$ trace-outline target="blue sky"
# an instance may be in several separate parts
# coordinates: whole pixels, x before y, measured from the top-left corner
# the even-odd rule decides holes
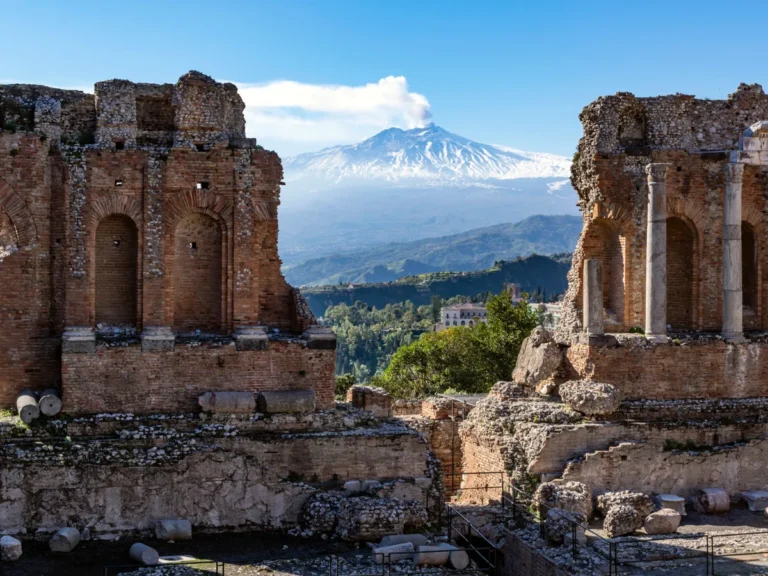
[[[572,155],[581,132],[578,115],[582,107],[600,95],[624,91],[652,95],[681,92],[709,98],[724,98],[742,82],[768,83],[768,72],[761,55],[768,54],[768,37],[760,28],[768,13],[768,2],[750,2],[735,10],[727,4],[703,1],[631,2],[552,2],[419,0],[298,1],[141,1],[121,2],[0,0],[0,80],[85,88],[96,81],[115,77],[148,82],[173,82],[188,69],[197,69],[214,77],[247,85],[249,133],[284,155],[363,138],[388,125],[414,126],[428,110],[438,125],[472,139],[530,150]]]

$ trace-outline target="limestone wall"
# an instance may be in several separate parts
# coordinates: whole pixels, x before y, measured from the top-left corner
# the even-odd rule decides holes
[[[90,529],[92,534],[151,529],[156,520],[172,517],[189,518],[196,531],[232,529],[271,529],[291,527],[298,522],[302,504],[315,490],[341,486],[347,480],[401,481],[391,493],[419,500],[430,489],[431,475],[427,446],[419,436],[406,429],[355,428],[323,431],[246,434],[236,420],[229,424],[199,424],[195,430],[185,432],[175,426],[176,416],[157,419],[149,429],[145,424],[132,426],[126,415],[116,435],[111,438],[73,438],[69,444],[55,438],[40,439],[38,444],[22,439],[6,441],[0,456],[0,532],[49,532],[67,524]]]
[[[623,443],[604,451],[588,454],[583,460],[569,464],[561,481],[579,481],[584,483],[596,494],[606,491],[623,490],[633,490],[648,493],[671,493],[689,497],[696,489],[713,487],[722,488],[735,497],[742,491],[756,489],[763,490],[768,489],[768,481],[765,474],[765,463],[768,456],[768,440],[754,440],[746,443],[698,451],[666,450],[657,444]]]

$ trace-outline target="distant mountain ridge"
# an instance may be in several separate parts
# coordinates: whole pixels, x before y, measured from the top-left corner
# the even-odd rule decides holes
[[[570,159],[552,154],[527,152],[507,147],[478,143],[433,125],[409,130],[389,128],[357,144],[337,146],[284,159],[286,185],[281,192],[280,225],[281,254],[288,265],[305,259],[347,252],[352,247],[362,249],[393,242],[403,242],[458,233],[475,228],[517,221],[535,214],[578,214],[575,193],[570,185]]]
[[[491,267],[494,262],[534,254],[550,254],[574,251],[581,228],[581,217],[567,215],[553,216],[536,215],[514,224],[502,224],[470,230],[459,234],[400,243],[393,243],[369,249],[323,257],[283,266],[283,270],[288,281],[295,285],[316,285],[346,283],[387,282],[406,276],[441,271],[452,271],[459,272],[479,270]]]
[[[523,291],[532,292],[539,289],[548,295],[563,294],[567,287],[567,274],[570,267],[570,261],[557,260],[544,256],[530,256],[523,259],[505,262],[489,269],[475,272],[439,273],[407,277],[394,282],[364,284],[352,286],[323,286],[303,289],[302,293],[316,317],[322,317],[329,306],[345,303],[352,306],[357,300],[380,309],[388,304],[401,303],[409,300],[418,306],[430,303],[433,294],[445,299],[457,296],[471,296],[488,292],[498,294],[503,290],[505,283],[513,282],[519,285]]]

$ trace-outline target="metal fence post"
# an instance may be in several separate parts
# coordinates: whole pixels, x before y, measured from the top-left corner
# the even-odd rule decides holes
[[[575,561],[578,555],[577,546],[577,527],[575,522],[572,522],[571,525],[572,550],[572,555]]]

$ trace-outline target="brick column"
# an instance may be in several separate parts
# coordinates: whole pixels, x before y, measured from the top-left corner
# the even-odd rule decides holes
[[[599,336],[604,334],[603,302],[602,279],[602,264],[600,260],[594,259],[586,259],[584,262],[583,277],[583,318],[584,332],[589,335]]]
[[[651,163],[646,166],[646,171],[649,191],[647,213],[646,272],[645,303],[645,328],[646,336],[655,339],[663,339],[667,332],[666,312],[667,300],[666,296],[667,284],[666,247],[666,173],[669,164],[663,163]]]
[[[727,163],[725,167],[725,187],[723,217],[723,310],[722,333],[725,338],[730,341],[743,341],[743,315],[742,262],[742,183],[744,168],[744,163]]]
[[[143,256],[143,267],[141,271],[143,283],[142,305],[142,324],[143,328],[141,336],[142,350],[146,352],[173,350],[176,338],[167,322],[164,288],[165,279],[163,222],[164,194],[163,180],[166,162],[160,154],[149,153],[144,169]]]

